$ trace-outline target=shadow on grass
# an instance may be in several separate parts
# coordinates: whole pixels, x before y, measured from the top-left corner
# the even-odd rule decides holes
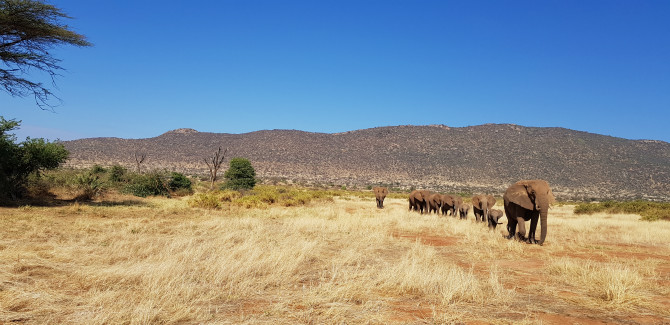
[[[98,207],[117,207],[122,206],[145,207],[150,205],[148,203],[140,200],[132,199],[101,201],[89,201],[73,199],[41,198],[25,198],[27,199],[7,200],[0,200],[0,207],[13,208],[17,208],[25,206],[46,207],[61,207],[71,205],[75,203],[85,206]]]

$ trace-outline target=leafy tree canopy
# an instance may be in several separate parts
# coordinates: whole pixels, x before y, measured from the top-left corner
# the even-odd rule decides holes
[[[13,96],[24,97],[33,95],[39,108],[50,106],[47,102],[50,97],[55,97],[49,89],[41,82],[27,79],[28,72],[32,69],[36,69],[49,75],[53,83],[58,71],[64,69],[59,65],[60,60],[53,57],[50,53],[51,48],[61,45],[88,46],[92,45],[83,36],[71,30],[60,21],[71,18],[57,8],[38,0],[0,0],[0,87]]]
[[[8,132],[17,128],[20,122],[13,120],[6,120],[0,116],[0,199],[15,198],[21,195],[25,187],[29,175],[43,170],[56,168],[66,160],[69,154],[62,144],[50,142],[40,138],[32,139],[29,138],[22,142],[16,144],[16,137]]]
[[[255,175],[256,176],[255,170],[248,159],[239,157],[237,158],[232,158],[230,162],[230,168],[223,174],[226,181],[222,187],[236,190],[243,189],[250,189],[254,187],[256,183]]]

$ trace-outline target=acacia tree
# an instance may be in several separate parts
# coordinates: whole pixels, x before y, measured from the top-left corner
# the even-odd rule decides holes
[[[53,57],[50,52],[52,48],[60,45],[91,46],[84,36],[69,29],[61,20],[71,18],[59,9],[42,1],[32,0],[0,0],[0,87],[13,96],[24,97],[33,95],[37,104],[40,108],[53,107],[47,103],[50,98],[58,98],[41,82],[27,79],[28,72],[33,69],[46,73],[51,79],[51,83],[55,86],[55,78],[60,70],[64,70],[60,65],[60,60]]]

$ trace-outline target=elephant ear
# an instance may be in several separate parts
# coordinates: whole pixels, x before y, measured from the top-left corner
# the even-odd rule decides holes
[[[488,195],[487,198],[488,208],[490,209],[496,204],[496,200],[492,195]]]
[[[518,205],[526,209],[531,210],[535,210],[535,205],[530,199],[528,195],[526,187],[522,184],[516,183],[508,188],[505,193],[505,199]]]
[[[382,193],[384,196],[388,195],[388,189],[384,187],[383,189],[382,187]]]
[[[479,203],[480,201],[479,196],[474,196],[473,198],[472,196],[472,201],[473,207],[479,207]]]

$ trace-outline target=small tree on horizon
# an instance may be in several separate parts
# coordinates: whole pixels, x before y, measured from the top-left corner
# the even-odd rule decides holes
[[[229,169],[223,174],[226,181],[221,188],[236,190],[245,189],[251,189],[256,185],[255,171],[249,160],[241,157],[231,158]]]

